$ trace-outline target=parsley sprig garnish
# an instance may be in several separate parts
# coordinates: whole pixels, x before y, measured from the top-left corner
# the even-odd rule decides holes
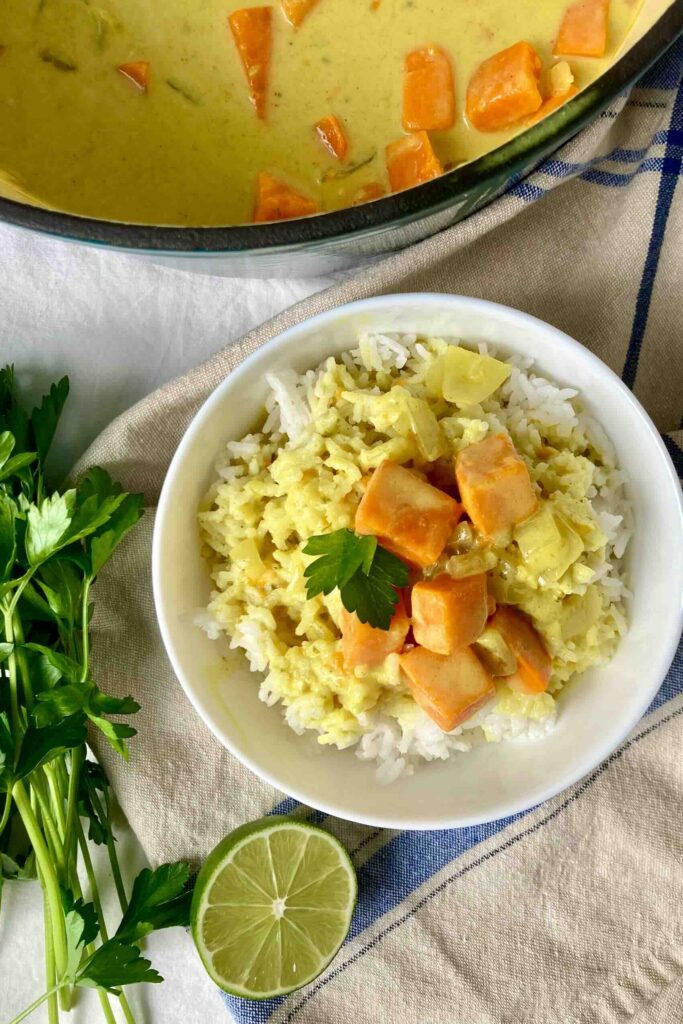
[[[90,657],[91,588],[104,564],[142,515],[142,496],[127,494],[101,469],[91,469],[75,487],[57,490],[50,486],[45,465],[69,390],[66,377],[54,386],[30,414],[18,398],[12,368],[0,369],[0,896],[4,880],[39,878],[45,901],[47,991],[15,1019],[16,1024],[46,1001],[50,1023],[58,1020],[59,1008],[69,1009],[72,988],[96,987],[106,1022],[114,1024],[109,992],[118,997],[126,1024],[135,1023],[122,986],[162,980],[140,952],[139,941],[152,930],[189,923],[189,866],[182,863],[141,871],[127,898],[113,836],[109,785],[101,767],[86,758],[86,728],[99,730],[121,757],[127,757],[127,741],[136,734],[133,725],[110,717],[132,716],[140,709],[133,697],[107,695],[95,684]],[[105,846],[123,917],[112,936],[102,913],[98,881],[87,842]],[[88,883],[90,903],[83,898],[83,875]]]
[[[331,533],[311,537],[303,548],[304,553],[319,556],[304,569],[308,599],[322,593],[326,595],[338,587],[343,604],[347,611],[356,613],[360,621],[388,631],[399,596],[398,590],[408,585],[408,567],[397,557],[379,545],[376,537],[359,535],[348,529],[341,529]]]

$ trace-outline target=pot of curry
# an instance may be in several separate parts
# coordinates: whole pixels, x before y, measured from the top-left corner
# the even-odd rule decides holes
[[[663,52],[683,28],[681,0],[364,0],[222,0],[147,2],[136,0],[1,0],[0,29],[0,217],[10,222],[71,239],[146,253],[226,257],[230,273],[321,272],[406,245],[458,221],[499,194],[511,178],[522,175],[594,117]]]

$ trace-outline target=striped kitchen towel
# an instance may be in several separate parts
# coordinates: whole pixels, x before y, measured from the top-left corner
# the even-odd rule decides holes
[[[153,510],[166,469],[184,428],[207,394],[248,354],[286,326],[326,308],[370,294],[427,290],[475,295],[517,306],[554,324],[589,347],[622,376],[653,416],[679,469],[683,466],[683,185],[683,44],[679,41],[629,95],[621,96],[599,119],[496,202],[457,226],[390,258],[291,309],[130,410],[99,438],[80,465],[103,464],[130,489],[145,491],[150,509],[98,585],[95,671],[103,688],[121,695],[132,690],[141,700],[140,733],[125,771],[106,746],[98,749],[125,812],[152,862],[185,857],[197,861],[235,825],[271,810],[310,814],[344,840],[359,870],[360,897],[349,938],[334,962],[313,985],[283,999],[257,1004],[229,999],[227,1009],[243,1024],[329,1024],[409,1021],[424,1024],[656,1024],[679,1022],[683,1005],[683,928],[680,906],[683,883],[683,653],[679,655],[656,700],[625,744],[587,778],[556,798],[516,817],[478,827],[432,833],[395,833],[353,825],[301,809],[255,777],[224,751],[191,710],[166,660],[155,624],[149,573]]]

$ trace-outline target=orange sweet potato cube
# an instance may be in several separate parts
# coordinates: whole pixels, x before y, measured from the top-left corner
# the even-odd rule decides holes
[[[319,0],[281,0],[281,7],[285,17],[288,22],[295,27],[299,27],[307,16],[316,5]]]
[[[317,206],[311,199],[298,193],[286,183],[266,172],[262,172],[258,175],[257,186],[257,194],[253,220],[257,223],[290,219],[312,215],[317,212]]]
[[[556,55],[590,57],[602,57],[605,53],[607,42],[608,28],[609,0],[578,0],[566,9],[553,50]]]
[[[531,44],[521,41],[487,59],[476,69],[469,82],[466,97],[466,114],[474,128],[483,132],[503,131],[538,110],[543,102],[539,86],[542,64],[539,55]]]
[[[412,614],[413,630],[416,643],[432,652],[444,655],[450,654],[456,649],[468,646],[476,641],[485,628],[488,612],[486,573],[456,579],[444,573],[431,580],[416,583],[412,590]]]
[[[387,170],[391,187],[394,192],[401,191],[440,176],[444,170],[443,166],[435,153],[428,135],[426,131],[418,131],[400,138],[387,146],[385,152]]]
[[[487,537],[491,537],[526,519],[536,511],[538,502],[527,467],[507,434],[496,434],[461,450],[456,459],[456,477],[462,502],[468,515],[477,529]]]
[[[242,63],[250,98],[259,119],[265,119],[272,50],[272,8],[268,5],[237,10],[228,16],[229,26]]]
[[[495,696],[495,687],[492,678],[470,648],[461,648],[446,656],[433,653],[421,647],[417,647],[400,656],[400,664],[415,700],[432,720],[445,732],[450,732]]]
[[[444,131],[453,127],[455,120],[455,98],[452,69],[449,56],[443,49],[433,43],[409,52],[405,59],[403,94],[403,126],[406,131]]]
[[[141,92],[146,92],[149,84],[150,70],[150,63],[147,61],[135,61],[120,65],[117,70],[122,75],[134,84]]]
[[[342,609],[341,623],[343,664],[346,671],[351,671],[357,667],[373,667],[382,663],[389,654],[401,651],[411,624],[401,595],[388,630],[379,629],[362,622],[355,613]]]
[[[383,547],[416,566],[425,567],[432,564],[440,556],[462,513],[462,508],[457,501],[431,485],[415,473],[393,462],[384,460],[372,475],[356,513],[355,529],[358,534],[376,536]]]
[[[506,677],[505,681],[512,689],[525,694],[535,694],[546,691],[551,673],[552,661],[538,633],[525,615],[508,606],[499,606],[492,618],[490,625],[499,632],[517,659],[517,670],[513,675]]]

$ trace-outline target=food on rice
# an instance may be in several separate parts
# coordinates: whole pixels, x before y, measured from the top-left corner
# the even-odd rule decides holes
[[[585,413],[575,389],[559,387],[534,372],[529,359],[499,357],[481,344],[477,351],[449,339],[394,334],[361,336],[357,347],[299,376],[293,370],[270,376],[264,423],[258,431],[228,445],[199,520],[214,587],[209,607],[197,619],[211,636],[229,635],[231,646],[244,651],[254,672],[263,673],[259,696],[268,704],[281,704],[287,723],[297,732],[314,731],[320,744],[355,748],[359,757],[378,762],[380,777],[389,782],[423,762],[471,749],[477,743],[544,736],[554,725],[560,691],[571,678],[610,659],[626,627],[626,589],[620,564],[631,532],[631,515],[613,448],[601,427]],[[309,598],[304,573],[314,560],[303,550],[310,538],[345,530],[376,538],[387,559],[399,557],[410,569],[408,586],[398,595],[388,630],[361,620],[338,588]]]

